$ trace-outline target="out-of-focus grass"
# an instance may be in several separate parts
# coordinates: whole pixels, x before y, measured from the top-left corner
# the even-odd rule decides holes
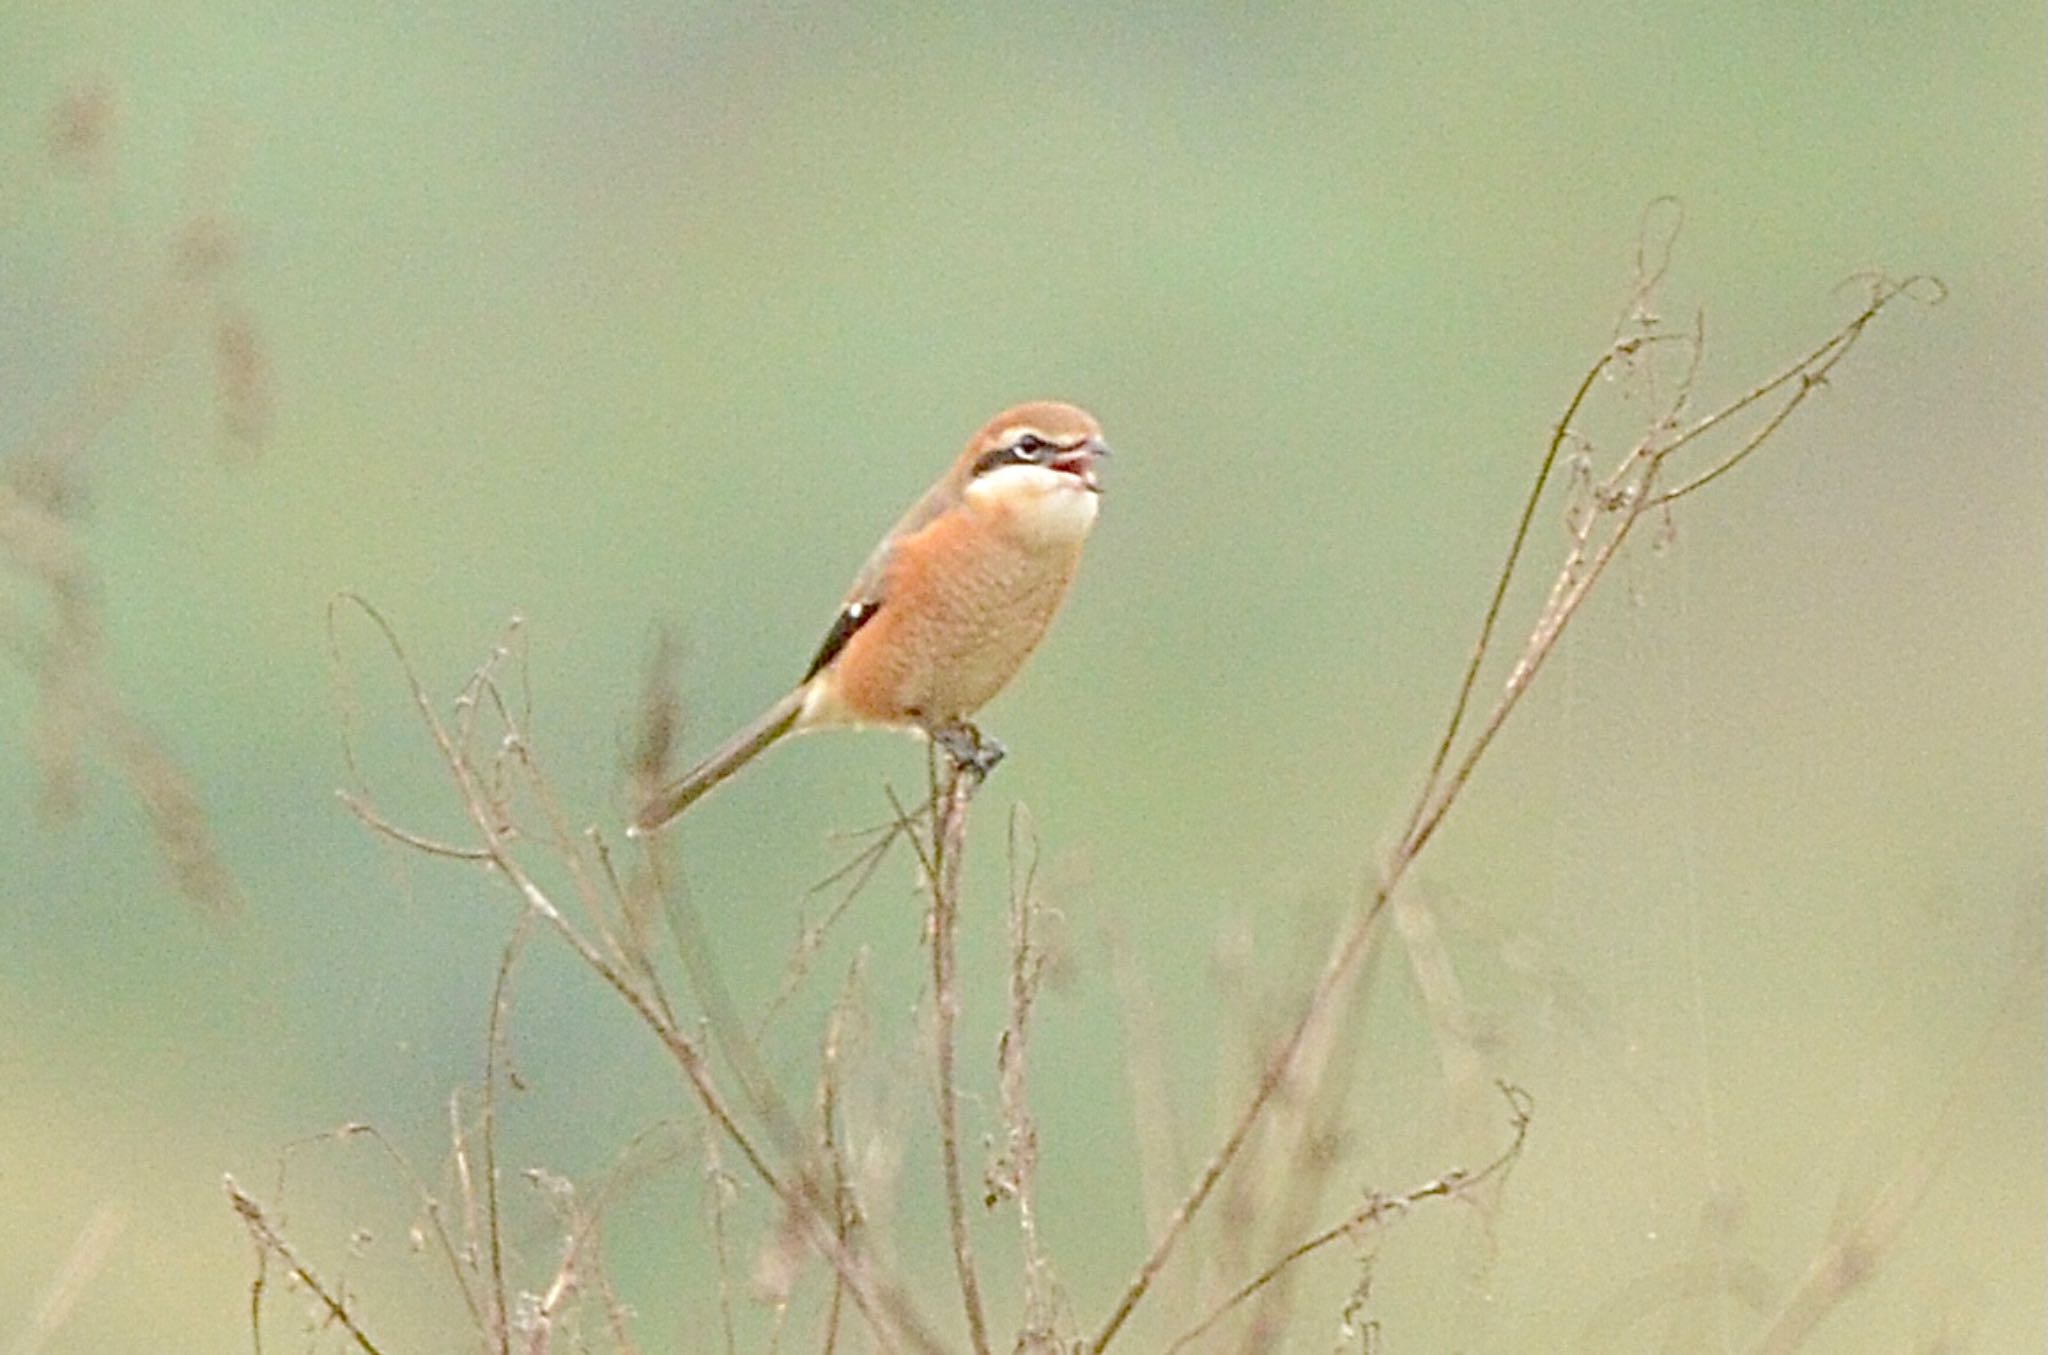
[[[485,888],[389,858],[331,803],[341,776],[319,615],[334,589],[358,587],[396,612],[428,672],[464,672],[510,610],[530,618],[531,665],[565,794],[604,795],[654,619],[681,624],[696,748],[785,682],[870,540],[989,408],[1044,392],[1096,406],[1121,454],[1088,572],[1045,652],[989,719],[1017,753],[989,794],[1031,802],[1083,968],[1040,1014],[1045,1226],[1070,1280],[1099,1303],[1141,1240],[1113,1001],[1094,938],[1121,931],[1178,1033],[1174,1089],[1198,1113],[1222,1024],[1208,976],[1216,936],[1247,913],[1270,955],[1347,885],[1400,804],[1445,701],[1526,462],[1576,365],[1604,339],[1637,210],[1659,191],[1689,204],[1680,291],[1705,300],[1715,351],[1737,372],[1836,318],[1831,284],[1870,263],[1940,272],[1952,302],[1870,347],[1786,454],[1758,467],[1590,616],[1428,873],[1498,1060],[1538,1096],[1537,1132],[1484,1258],[1420,1242],[1385,1261],[1374,1291],[1388,1336],[1480,1346],[1567,1343],[1610,1293],[1730,1237],[1787,1285],[1824,1238],[1838,1195],[1874,1194],[1910,1154],[1957,1076],[1969,1088],[1942,1171],[1874,1290],[1818,1335],[1815,1350],[1915,1340],[1950,1315],[1988,1348],[2040,1343],[2040,1004],[1994,1015],[2039,923],[2043,635],[2041,15],[1727,11],[1128,13],[881,22],[731,8],[322,13],[310,8],[109,5],[8,10],[1,33],[0,268],[0,445],[88,370],[151,266],[100,241],[162,238],[215,194],[248,227],[239,285],[275,356],[276,436],[261,462],[216,470],[214,387],[203,345],[176,354],[105,433],[89,539],[104,577],[111,674],[203,790],[249,910],[223,935],[175,910],[136,811],[96,772],[86,821],[62,835],[37,828],[27,761],[0,762],[0,1070],[0,1312],[23,1311],[106,1200],[131,1221],[52,1349],[235,1343],[247,1264],[216,1173],[260,1174],[276,1143],[347,1119],[373,1119],[432,1161],[448,1086],[473,1077],[499,916]],[[822,833],[876,817],[878,776],[915,777],[912,753],[881,737],[793,745],[689,825],[695,887],[734,985],[752,997],[777,982],[803,887],[836,860]],[[598,993],[540,955],[522,990],[532,1157],[589,1170],[645,1120],[673,1110]],[[1429,1035],[1391,979],[1366,1079],[1385,1093],[1358,1184],[1399,1187],[1446,1167]],[[93,79],[114,91],[117,133],[100,177],[32,174],[51,105]],[[359,738],[381,788],[407,808],[434,804],[398,692],[364,681]],[[648,1209],[639,1260],[614,1252],[659,1348],[673,1327],[671,1219]],[[915,905],[884,888],[855,920],[887,982],[915,971]],[[346,1237],[373,1179],[342,1171],[297,1220],[311,1236]],[[966,920],[965,972],[999,972],[994,911]],[[0,712],[18,730],[31,693],[9,678]]]

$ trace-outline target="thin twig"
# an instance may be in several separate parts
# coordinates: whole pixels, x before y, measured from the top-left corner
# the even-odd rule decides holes
[[[858,955],[849,969],[841,994],[828,1015],[820,1055],[818,1102],[820,1150],[829,1165],[834,1203],[834,1229],[841,1246],[851,1249],[853,1232],[861,1217],[845,1153],[841,1101],[841,1068],[846,1032],[865,964]],[[835,1273],[826,1318],[822,1355],[835,1355],[845,1292],[843,1281]]]
[[[988,1203],[991,1207],[1005,1194],[1015,1200],[1022,1252],[1024,1309],[1015,1348],[1024,1354],[1055,1349],[1055,1303],[1051,1287],[1050,1264],[1039,1235],[1036,1194],[1038,1135],[1028,1096],[1029,1041],[1032,1016],[1044,970],[1045,953],[1035,929],[1041,906],[1036,890],[1037,844],[1021,805],[1013,809],[1008,823],[1010,964],[1008,1018],[998,1044],[997,1065],[1000,1107],[1005,1127],[1005,1145],[1001,1161],[990,1169]],[[1030,839],[1029,860],[1019,878],[1020,839]]]
[[[365,800],[346,790],[336,790],[336,796],[357,819],[373,830],[405,846],[426,854],[464,861],[489,863],[490,852],[482,848],[460,847],[430,839],[403,828],[382,817]]]
[[[658,890],[658,884],[645,872],[637,872],[631,885],[621,877],[608,841],[599,829],[592,825],[583,836],[595,852],[609,892],[621,916],[623,940],[618,943],[621,957],[645,985],[651,999],[671,1024],[676,1020],[675,1011],[654,962],[646,898]]]
[[[460,1250],[469,1250],[472,1270],[475,1263],[474,1248],[458,1249],[445,1220],[442,1204],[406,1155],[379,1128],[367,1122],[348,1122],[334,1129],[292,1140],[279,1152],[273,1186],[272,1211],[282,1208],[291,1159],[297,1154],[322,1143],[366,1141],[374,1144],[410,1187],[427,1219],[436,1247],[447,1264],[478,1335],[488,1338],[489,1324],[475,1291],[474,1277],[466,1269]],[[458,1172],[465,1187],[468,1183],[467,1164],[459,1117],[459,1096],[451,1096],[450,1111]],[[477,1227],[473,1213],[466,1215],[468,1230],[473,1238]],[[426,1232],[419,1233],[423,1246]]]
[[[581,1289],[585,1247],[593,1232],[585,1224],[573,1185],[566,1179],[539,1168],[529,1168],[524,1174],[568,1231],[562,1245],[561,1256],[546,1288],[538,1293],[524,1292],[518,1322],[525,1337],[525,1355],[546,1355],[558,1319]]]
[[[329,1317],[345,1330],[365,1355],[382,1355],[380,1348],[365,1334],[340,1297],[323,1284],[269,1220],[260,1204],[240,1188],[231,1175],[223,1178],[233,1209],[243,1221],[260,1254],[275,1255],[285,1263],[291,1275],[306,1285],[324,1307]],[[257,1301],[252,1295],[252,1323],[260,1316],[254,1306]],[[262,1283],[259,1275],[257,1293]]]
[[[778,989],[754,1027],[753,1038],[757,1044],[764,1039],[777,1016],[796,993],[832,928],[843,918],[872,881],[900,836],[912,830],[900,816],[862,835],[873,838],[853,856],[807,889],[807,894],[815,896],[844,881],[851,880],[819,921],[803,925]]]
[[[1113,930],[1106,939],[1111,980],[1121,1018],[1136,1157],[1139,1204],[1148,1231],[1168,1212],[1175,1188],[1186,1177],[1187,1161],[1183,1129],[1175,1107],[1159,1019],[1160,1008],[1125,937]],[[1231,1062],[1219,1041],[1217,1075],[1220,1083]],[[1250,1033],[1250,1022],[1235,1028]],[[1172,1301],[1183,1302],[1188,1296],[1178,1294]]]
[[[503,1075],[504,1027],[511,1000],[511,980],[520,952],[529,933],[534,914],[530,908],[521,913],[503,949],[494,979],[487,1029],[486,1059],[481,1097],[481,1126],[485,1220],[488,1234],[492,1336],[501,1355],[509,1355],[511,1335],[510,1308],[506,1288],[497,1149],[497,1090]]]
[[[418,1199],[438,1249],[447,1264],[473,1323],[481,1334],[488,1333],[487,1321],[444,1218],[442,1203],[427,1186],[425,1180],[411,1162],[381,1130],[369,1123],[352,1123],[330,1137],[349,1139],[362,1138],[374,1144],[404,1177]]]
[[[1291,1070],[1294,1059],[1329,1006],[1329,998],[1346,979],[1375,930],[1375,924],[1399,875],[1395,874],[1374,888],[1348,931],[1341,938],[1309,994],[1299,1016],[1262,1069],[1252,1093],[1226,1135],[1168,1219],[1152,1249],[1087,1348],[1098,1353],[1117,1335],[1175,1250],[1185,1231],[1243,1148]]]
[[[389,621],[366,598],[344,593],[330,607],[330,622],[343,604],[357,609],[378,630],[399,668],[415,709],[454,783],[457,795],[492,859],[491,863],[521,900],[627,1005],[676,1063],[702,1107],[746,1161],[748,1167],[781,1201],[808,1241],[846,1281],[848,1291],[884,1350],[898,1350],[898,1337],[933,1355],[944,1349],[925,1326],[907,1295],[897,1285],[878,1285],[861,1262],[840,1245],[829,1224],[829,1209],[816,1182],[804,1171],[788,1179],[771,1164],[718,1087],[701,1049],[618,967],[584,937],[511,853],[511,842],[477,771],[440,719]]]
[[[1940,300],[1939,284],[1911,278],[1902,284],[1877,283],[1867,305],[1799,363],[1667,439],[1668,413],[1623,457],[1596,504],[1611,521],[1607,536],[1584,561],[1585,537],[1577,536],[1538,619],[1492,710],[1446,778],[1445,774],[1538,502],[1572,426],[1597,379],[1618,359],[1633,355],[1645,342],[1683,339],[1676,335],[1646,336],[1613,344],[1588,367],[1547,444],[1481,627],[1481,634],[1406,830],[1339,938],[1287,1036],[1281,1041],[1221,1144],[1205,1163],[1088,1347],[1099,1353],[1122,1329],[1222,1177],[1237,1159],[1321,1021],[1331,1019],[1331,1002],[1363,954],[1390,897],[1444,821],[1487,750],[1643,514],[1721,475],[1777,430],[1851,347],[1877,313],[1902,294],[1927,302]],[[1700,480],[1660,494],[1656,480],[1669,456],[1713,427],[1797,377],[1802,384],[1757,436]],[[1689,393],[1689,377],[1677,399]]]
[[[1522,1152],[1533,1115],[1528,1094],[1504,1082],[1499,1087],[1509,1103],[1512,1139],[1499,1155],[1477,1172],[1451,1170],[1396,1196],[1371,1193],[1363,1204],[1343,1219],[1286,1250],[1277,1259],[1166,1346],[1165,1355],[1170,1355],[1199,1339],[1234,1310],[1274,1282],[1297,1263],[1342,1238],[1355,1236],[1393,1214],[1403,1214],[1426,1200],[1461,1198],[1488,1180],[1505,1173]]]
[[[633,1350],[633,1343],[623,1337],[624,1314],[606,1276],[601,1254],[600,1233],[605,1213],[637,1173],[629,1168],[647,1169],[635,1159],[648,1139],[676,1128],[673,1121],[661,1121],[642,1129],[625,1145],[593,1192],[579,1193],[568,1180],[539,1169],[529,1169],[525,1174],[567,1230],[557,1273],[530,1316],[529,1355],[540,1355],[559,1315],[575,1295],[596,1289],[607,1303],[607,1320],[622,1352]],[[679,1145],[648,1166],[667,1167],[682,1159],[685,1152]]]
[[[448,1097],[449,1134],[452,1164],[461,1207],[464,1239],[463,1255],[476,1285],[485,1290],[486,1298],[480,1303],[472,1302],[471,1313],[483,1341],[490,1342],[501,1325],[502,1298],[482,1273],[482,1261],[477,1244],[483,1230],[482,1215],[470,1162],[468,1133],[465,1127],[461,1087],[456,1087]],[[470,1290],[470,1282],[464,1281],[465,1290]]]
[[[705,1181],[712,1220],[720,1323],[725,1355],[735,1355],[736,1343],[732,1298],[731,1266],[727,1222],[727,1209],[730,1198],[736,1193],[733,1181],[723,1166],[715,1134],[708,1119],[704,1126]]]
[[[1359,1051],[1366,1041],[1369,1025],[1360,1016],[1371,993],[1367,978],[1376,971],[1367,956],[1326,999],[1333,1014],[1304,1045],[1287,1077],[1293,1095],[1276,1098],[1276,1112],[1265,1128],[1262,1142],[1281,1153],[1281,1167],[1270,1174],[1286,1187],[1262,1212],[1275,1222],[1269,1237],[1276,1242],[1306,1228],[1341,1155],[1346,1112],[1355,1079],[1366,1064]],[[1293,1295],[1289,1283],[1268,1287],[1240,1348],[1249,1355],[1262,1355],[1284,1329]],[[1370,944],[1377,949],[1382,932],[1375,930]]]
[[[1453,707],[1402,836],[1411,839],[1426,810],[1454,746],[1526,542],[1537,507],[1549,483],[1554,465],[1573,421],[1598,379],[1624,350],[1632,351],[1637,339],[1619,341],[1588,368],[1555,426],[1526,498],[1458,690]]]

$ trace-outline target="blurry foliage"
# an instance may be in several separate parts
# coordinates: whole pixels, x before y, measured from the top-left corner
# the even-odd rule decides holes
[[[89,532],[94,448],[110,422],[129,410],[147,382],[159,378],[176,349],[196,330],[210,333],[223,448],[253,453],[269,435],[273,401],[269,360],[254,321],[234,294],[238,244],[232,222],[207,212],[184,224],[160,250],[167,257],[142,294],[103,298],[128,316],[70,390],[47,398],[35,431],[0,454],[0,576],[11,586],[0,592],[0,650],[36,689],[29,741],[43,786],[42,809],[53,823],[76,819],[85,793],[85,759],[95,747],[110,762],[143,810],[179,892],[193,905],[216,915],[235,911],[242,896],[207,823],[200,792],[159,738],[132,710],[107,671],[101,580],[93,561]],[[54,192],[64,178],[112,179],[119,106],[113,87],[93,80],[65,95],[52,111],[45,140],[43,191]],[[94,238],[109,222],[81,222],[79,248],[118,258],[144,249],[133,240]]]

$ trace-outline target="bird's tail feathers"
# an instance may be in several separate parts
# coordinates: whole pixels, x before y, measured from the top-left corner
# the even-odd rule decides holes
[[[791,730],[802,710],[805,688],[793,690],[676,781],[648,801],[636,815],[629,831],[636,836],[647,835],[661,828]]]

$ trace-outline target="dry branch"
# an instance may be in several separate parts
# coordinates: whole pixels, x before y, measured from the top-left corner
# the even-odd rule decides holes
[[[340,1295],[322,1282],[275,1227],[261,1206],[228,1176],[223,1181],[236,1214],[241,1218],[263,1262],[274,1256],[287,1266],[289,1275],[317,1298],[330,1319],[342,1328],[365,1355],[382,1355],[379,1347],[367,1336]],[[250,1313],[254,1346],[259,1355],[262,1348],[260,1318],[266,1271],[259,1265],[258,1275],[252,1283]]]
[[[933,798],[930,864],[927,875],[930,903],[929,926],[934,990],[935,1046],[939,1127],[949,1230],[958,1283],[975,1355],[990,1355],[990,1347],[968,1227],[960,1158],[957,1090],[955,1084],[955,1033],[959,1010],[956,945],[961,873],[965,850],[969,806],[982,774],[970,765],[953,760]]]
[[[936,1116],[954,1282],[974,1355],[996,1350],[975,1260],[963,1152],[956,1046],[963,999],[957,945],[969,811],[984,769],[932,751],[927,801],[910,811],[890,792],[893,813],[821,887],[844,891],[802,934],[778,988],[757,1020],[743,1021],[666,849],[643,841],[639,863],[622,872],[596,829],[577,830],[553,795],[529,736],[532,700],[502,671],[520,635],[517,626],[464,684],[445,718],[425,691],[389,622],[361,598],[341,597],[381,634],[452,786],[467,828],[459,834],[420,834],[379,811],[344,736],[352,782],[343,802],[370,830],[414,852],[483,866],[514,893],[520,921],[498,971],[474,1175],[458,1108],[451,1110],[469,1246],[459,1250],[431,1212],[479,1329],[506,1355],[516,1332],[538,1353],[580,1292],[602,1292],[621,1348],[625,1321],[597,1262],[596,1217],[560,1185],[571,1236],[543,1292],[511,1298],[497,1192],[496,1110],[511,970],[529,925],[541,922],[649,1028],[702,1113],[726,1346],[736,1348],[728,1212],[751,1177],[773,1196],[778,1221],[755,1279],[774,1305],[777,1342],[807,1254],[830,1271],[821,1311],[826,1355],[842,1347],[842,1304],[851,1304],[879,1350],[947,1350],[885,1266],[887,1228],[862,1214],[840,1062],[851,989],[832,1009],[820,1048],[816,1096],[801,1124],[755,1050],[805,979],[824,939],[899,840],[910,844],[928,897]],[[1585,601],[1645,516],[1666,525],[1678,504],[1730,473],[1779,432],[1894,299],[1939,300],[1938,283],[1876,281],[1865,304],[1822,343],[1709,413],[1693,411],[1705,326],[1670,329],[1652,311],[1675,231],[1647,224],[1633,294],[1612,342],[1586,369],[1547,438],[1447,719],[1401,834],[1328,939],[1320,970],[1260,1049],[1254,1086],[1223,1118],[1221,1140],[1175,1201],[1107,1315],[1073,1351],[1105,1351],[1151,1292],[1228,1175],[1234,1192],[1268,1154],[1299,1162],[1339,1136],[1365,1029],[1354,998],[1385,912]],[[1430,1199],[1462,1199],[1506,1174],[1528,1131],[1527,1105],[1511,1090],[1513,1142],[1478,1173],[1449,1172],[1395,1196],[1370,1195],[1336,1223],[1311,1231],[1324,1166],[1292,1176],[1292,1192],[1254,1201],[1267,1227],[1240,1229],[1213,1307],[1167,1348],[1183,1349],[1234,1315],[1256,1317],[1248,1344],[1277,1338],[1298,1266]],[[1016,1202],[1023,1261],[1018,1352],[1061,1350],[1059,1301],[1037,1216],[1038,1127],[1028,1106],[1027,1050],[1043,960],[1031,871],[1018,880],[1019,820],[1011,819],[1008,1005],[995,1065],[1003,1141],[987,1170],[985,1203]],[[1539,513],[1560,478],[1568,483],[1562,560],[1489,705],[1477,706]],[[1639,437],[1603,467],[1583,424],[1609,381],[1625,382],[1651,405]],[[658,782],[674,736],[676,706],[656,674],[629,775]],[[657,915],[664,917],[684,973],[671,998],[649,940]],[[252,1201],[243,1214],[262,1250],[300,1269]],[[1796,1303],[1780,1321],[1785,1332],[1811,1325]],[[1716,434],[1730,439],[1716,457],[1697,461]],[[701,1009],[703,1025],[688,1025],[677,1002]],[[727,1146],[739,1154],[730,1178],[719,1163]],[[566,878],[573,903],[541,883]]]
[[[1703,323],[1686,333],[1661,329],[1649,303],[1668,266],[1676,223],[1655,240],[1648,220],[1638,254],[1637,285],[1623,323],[1640,331],[1622,334],[1586,369],[1549,437],[1482,621],[1477,642],[1406,829],[1331,946],[1328,960],[1251,1094],[1089,1343],[1088,1350],[1099,1353],[1115,1339],[1177,1249],[1185,1233],[1273,1107],[1277,1091],[1288,1083],[1304,1050],[1312,1045],[1364,954],[1391,896],[1444,821],[1498,733],[1637,524],[1654,509],[1667,513],[1675,502],[1727,474],[1780,430],[1856,344],[1872,321],[1902,295],[1930,305],[1946,295],[1938,282],[1927,278],[1871,279],[1866,302],[1823,342],[1728,403],[1701,417],[1689,417],[1694,379],[1704,352]],[[1459,736],[1540,503],[1566,446],[1592,446],[1576,425],[1601,378],[1640,362],[1655,363],[1657,349],[1676,345],[1686,355],[1676,389],[1575,514],[1562,562],[1548,595],[1486,718],[1462,746]],[[1662,476],[1674,455],[1775,395],[1782,399],[1734,449],[1672,490],[1663,489]]]
[[[997,1072],[1000,1108],[1005,1129],[1003,1152],[987,1173],[988,1191],[984,1203],[991,1208],[1004,1198],[1015,1200],[1021,1244],[1023,1310],[1015,1346],[1022,1355],[1056,1351],[1056,1302],[1050,1261],[1039,1233],[1036,1186],[1039,1157],[1038,1131],[1028,1097],[1028,1057],[1031,1021],[1047,959],[1038,932],[1041,906],[1036,893],[1037,847],[1021,807],[1012,810],[1008,836],[1009,878],[1008,937],[1010,959],[1007,1020],[998,1044]],[[1029,862],[1019,879],[1020,838],[1031,837]]]
[[[500,739],[491,760],[481,765],[471,751],[475,714],[487,705],[499,719],[511,720],[511,710],[497,689],[491,668],[507,651],[501,645],[457,697],[458,724],[453,729],[441,718],[388,619],[364,599],[343,594],[330,606],[330,641],[339,657],[336,629],[341,611],[348,607],[368,619],[396,663],[412,704],[439,757],[490,868],[506,882],[526,910],[546,924],[595,975],[620,998],[672,1058],[702,1110],[782,1206],[805,1243],[832,1267],[883,1349],[943,1350],[901,1287],[876,1274],[869,1260],[843,1245],[835,1228],[833,1203],[804,1161],[788,1172],[772,1163],[767,1149],[720,1088],[705,1052],[633,972],[609,957],[568,918],[515,854],[515,844],[525,840],[509,799],[512,785],[540,780],[523,738]],[[580,841],[558,825],[548,836],[557,852],[580,852]],[[375,812],[346,738],[344,756],[358,782],[357,796]]]
[[[1393,1196],[1369,1192],[1364,1203],[1336,1223],[1295,1244],[1168,1345],[1167,1355],[1193,1343],[1238,1307],[1271,1285],[1304,1259],[1339,1240],[1356,1237],[1433,1199],[1464,1199],[1483,1184],[1503,1178],[1521,1154],[1533,1116],[1527,1094],[1505,1083],[1499,1086],[1510,1107],[1511,1142],[1492,1161],[1474,1173],[1455,1169]]]

